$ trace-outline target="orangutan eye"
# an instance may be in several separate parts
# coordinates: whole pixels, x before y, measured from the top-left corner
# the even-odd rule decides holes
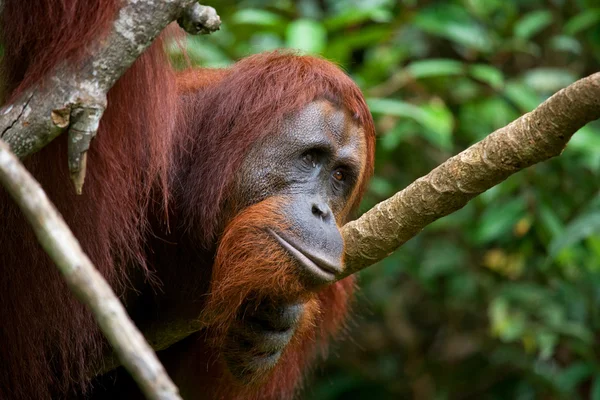
[[[344,173],[342,170],[338,169],[334,171],[333,170],[332,176],[335,180],[339,182],[343,182],[345,179],[346,178]]]

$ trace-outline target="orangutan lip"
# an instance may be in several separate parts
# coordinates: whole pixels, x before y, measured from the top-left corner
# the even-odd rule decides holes
[[[271,229],[268,229],[269,233],[279,242],[282,247],[286,250],[301,264],[310,272],[317,277],[326,282],[330,282],[335,280],[335,276],[342,272],[341,268],[317,256],[311,254],[303,250],[301,246],[298,245],[289,239],[284,237]]]

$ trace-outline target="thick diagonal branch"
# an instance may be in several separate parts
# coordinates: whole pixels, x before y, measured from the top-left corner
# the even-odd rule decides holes
[[[460,209],[476,196],[498,184],[511,175],[527,167],[549,159],[560,154],[574,133],[589,122],[600,118],[600,72],[578,81],[554,95],[530,113],[524,115],[510,124],[494,132],[481,141],[448,160],[392,197],[380,203],[357,220],[343,226],[343,234],[346,244],[346,270],[344,276],[352,274],[385,258],[429,224]]]

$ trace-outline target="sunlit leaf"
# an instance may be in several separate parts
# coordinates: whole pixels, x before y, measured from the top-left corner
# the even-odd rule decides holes
[[[511,342],[520,339],[525,331],[526,322],[524,314],[518,311],[511,310],[509,305],[503,298],[497,298],[490,304],[489,315],[491,322],[492,333],[503,341],[506,342]]]
[[[497,204],[493,207],[488,208],[483,215],[479,218],[477,227],[473,235],[473,239],[475,243],[480,244],[487,243],[505,237],[511,237],[514,225],[525,215],[526,205],[524,198],[516,198],[504,204]]]
[[[536,337],[536,343],[539,348],[539,354],[540,358],[544,360],[548,360],[553,354],[557,344],[558,344],[559,340],[558,336],[550,332],[539,332]]]
[[[451,148],[451,138],[453,123],[453,117],[451,113],[443,103],[439,102],[434,102],[419,107],[399,100],[391,99],[387,99],[369,98],[367,102],[372,113],[379,113],[401,117],[410,118],[414,120],[426,129],[419,133],[435,145],[445,149]]]
[[[553,20],[552,12],[548,10],[540,10],[531,12],[520,18],[520,20],[514,25],[514,33],[516,37],[523,39],[527,39],[541,32],[545,28],[551,24]]]
[[[563,250],[581,241],[588,236],[595,234],[600,234],[600,211],[596,212],[596,213],[583,215],[576,218],[566,226],[565,230],[558,236],[553,239],[548,248],[549,257],[553,259]]]
[[[491,51],[493,47],[492,40],[485,28],[478,24],[463,8],[456,5],[442,3],[421,11],[415,17],[414,22],[417,27],[428,33],[446,38],[456,43],[471,49],[482,51]]]
[[[428,60],[422,60],[413,62],[406,67],[406,72],[416,79],[431,77],[460,75],[464,73],[464,68],[462,63],[454,60],[444,59],[430,59]]]
[[[550,68],[539,68],[527,71],[524,76],[525,83],[536,91],[544,93],[553,93],[571,84],[577,79],[572,72],[564,69]]]
[[[347,9],[337,15],[327,18],[324,22],[325,27],[330,31],[339,29],[369,21],[381,23],[388,22],[393,18],[393,14],[389,10],[379,7],[372,8],[353,8]]]
[[[551,47],[555,50],[579,55],[582,53],[583,49],[581,42],[571,36],[563,35],[557,35],[552,38],[550,44],[551,42]]]
[[[492,66],[483,64],[477,64],[469,67],[469,74],[474,78],[487,84],[496,89],[498,89],[502,87],[504,83],[504,77],[502,71]]]
[[[378,113],[396,116],[399,117],[416,118],[413,116],[420,114],[421,110],[417,106],[400,100],[392,99],[372,98],[368,98],[367,101],[369,107],[372,113]]]
[[[596,8],[597,9],[587,9],[573,17],[565,23],[564,28],[564,32],[569,35],[574,35],[582,31],[597,25],[600,21],[600,9]]]
[[[320,53],[325,47],[327,39],[327,34],[325,29],[322,24],[316,21],[308,19],[299,19],[288,25],[286,33],[286,47],[291,48],[298,49],[308,53]]]
[[[421,134],[432,143],[441,149],[446,150],[450,150],[452,147],[452,132],[454,124],[454,118],[452,114],[445,105],[445,104],[439,101],[435,101],[421,106],[421,109],[424,113],[423,119],[420,121],[427,129]]]
[[[543,100],[531,87],[525,85],[514,83],[510,83],[505,86],[505,93],[507,97],[517,105],[522,112],[527,112],[532,110],[538,106]]]
[[[583,127],[572,137],[564,153],[566,155],[573,153],[577,153],[577,156],[581,158],[583,164],[584,164],[591,170],[596,171],[600,169],[600,129],[590,124]]]
[[[282,17],[275,13],[265,10],[249,8],[241,8],[231,16],[231,22],[235,24],[246,24],[267,27],[276,27],[284,24],[284,20]]]

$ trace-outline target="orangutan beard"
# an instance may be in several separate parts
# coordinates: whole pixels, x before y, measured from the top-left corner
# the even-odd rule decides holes
[[[264,302],[279,304],[304,303],[303,316],[296,330],[295,337],[314,325],[314,320],[320,311],[316,293],[306,288],[302,281],[295,261],[281,246],[268,230],[285,231],[287,225],[282,211],[281,198],[271,198],[241,210],[226,226],[218,247],[213,268],[210,293],[202,317],[203,322],[213,331],[214,345],[221,344],[233,322],[240,316],[242,308],[257,307]]]

